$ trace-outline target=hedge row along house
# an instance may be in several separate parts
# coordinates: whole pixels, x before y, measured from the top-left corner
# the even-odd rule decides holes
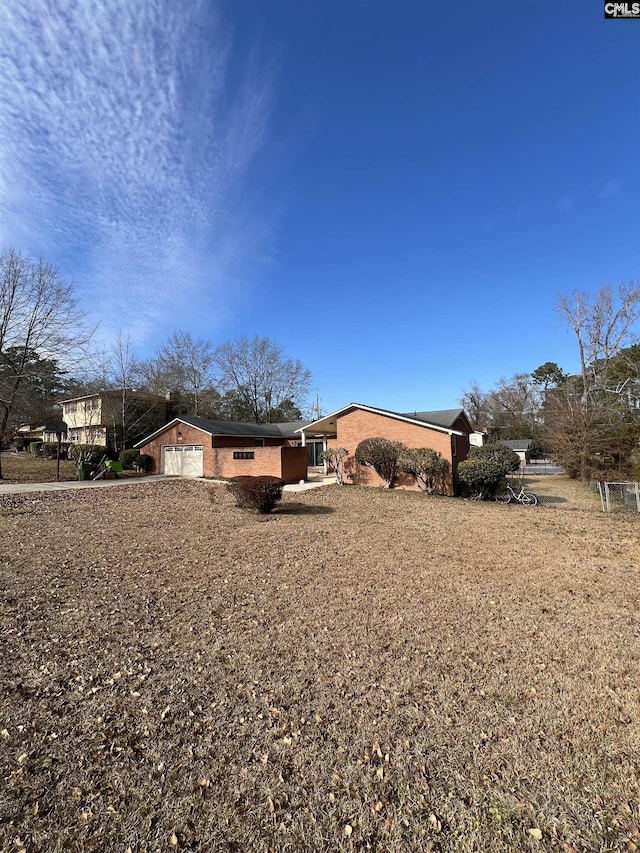
[[[136,444],[136,448],[154,459],[154,473],[196,477],[231,477],[241,475],[270,475],[280,477],[287,483],[294,483],[307,478],[310,470],[322,467],[322,453],[330,447],[344,447],[348,452],[345,468],[348,482],[364,485],[383,485],[375,471],[356,464],[354,456],[357,445],[365,438],[380,436],[401,442],[408,447],[428,447],[439,452],[452,465],[447,491],[455,494],[457,464],[467,458],[472,427],[463,409],[399,413],[354,402],[318,420],[275,424],[257,424],[208,420],[191,417],[177,417]],[[411,476],[399,475],[398,485],[410,488],[415,487]]]

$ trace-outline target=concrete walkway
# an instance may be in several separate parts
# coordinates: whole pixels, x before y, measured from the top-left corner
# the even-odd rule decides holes
[[[298,484],[286,485],[283,490],[285,492],[301,492],[320,487],[335,484],[336,480],[335,476],[319,476],[318,479],[307,480]]]
[[[159,474],[133,478],[122,478],[109,480],[81,481],[74,480],[70,481],[35,483],[7,483],[0,480],[0,495],[18,494],[76,489],[91,489],[115,487],[125,485],[137,485],[149,483],[155,483],[170,480],[174,481],[194,478],[184,478]],[[324,477],[297,484],[287,485],[283,488],[285,492],[300,492],[326,485],[335,484],[335,477]],[[218,481],[202,478],[196,478],[197,482],[212,483],[223,483],[226,481]]]

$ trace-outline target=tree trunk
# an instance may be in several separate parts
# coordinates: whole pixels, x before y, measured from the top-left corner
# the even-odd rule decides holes
[[[4,405],[2,415],[0,421],[0,447],[7,426],[9,413],[9,409]],[[4,479],[3,478],[2,467],[2,462],[1,451],[0,453],[0,480]]]

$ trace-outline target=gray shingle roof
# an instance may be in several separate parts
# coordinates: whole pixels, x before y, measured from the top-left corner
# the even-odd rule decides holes
[[[212,435],[265,438],[292,438],[296,429],[306,425],[310,421],[301,421],[288,423],[268,424],[260,424],[232,421],[212,420],[195,417],[182,416],[178,419]]]
[[[463,416],[466,418],[465,411],[461,408],[455,409],[404,413],[403,416],[448,429],[452,429],[455,422],[459,417]]]
[[[501,444],[515,451],[524,451],[529,450],[532,444],[532,439],[518,439],[516,440],[503,440],[499,442]]]

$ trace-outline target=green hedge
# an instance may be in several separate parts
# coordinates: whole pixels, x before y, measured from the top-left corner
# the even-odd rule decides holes
[[[119,460],[122,464],[124,470],[133,470],[137,466],[140,455],[139,450],[133,449],[127,449],[120,452],[119,456]]]

